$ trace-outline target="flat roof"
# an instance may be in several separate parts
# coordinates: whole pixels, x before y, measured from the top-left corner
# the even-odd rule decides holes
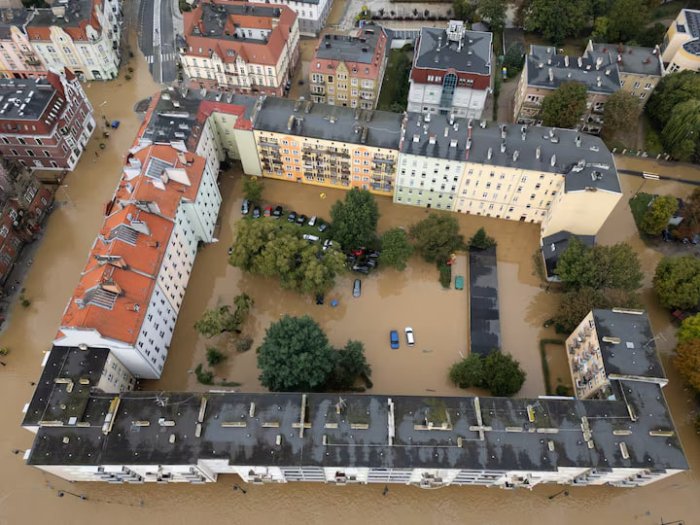
[[[362,144],[373,147],[392,149],[398,149],[399,144],[402,114],[383,111],[364,110],[314,103],[310,101],[297,101],[274,97],[266,97],[254,118],[253,126],[256,131],[265,131],[335,141]]]
[[[201,459],[221,459],[233,465],[251,466],[312,467],[437,468],[477,470],[526,470],[553,471],[560,467],[684,469],[688,466],[658,384],[624,381],[625,401],[581,401],[570,399],[533,399],[454,397],[386,396],[347,394],[284,394],[131,392],[118,395],[120,402],[110,433],[103,434],[100,420],[87,427],[40,427],[27,463],[34,465],[47,465],[194,464]],[[584,420],[591,426],[593,449],[587,445],[582,428]],[[618,441],[628,442],[629,458],[621,457]],[[632,434],[617,438],[612,430],[625,428]],[[671,430],[671,435],[650,436],[652,430]],[[638,415],[636,420],[630,419],[629,410]],[[204,405],[202,421],[198,419]],[[202,429],[197,438],[198,423]]]
[[[420,68],[446,70],[453,68],[458,71],[483,75],[491,75],[492,33],[464,30],[460,40],[450,40],[445,29],[430,28],[422,27],[414,66]]]
[[[197,25],[193,26],[193,35],[203,37],[227,40],[261,42],[260,38],[242,37],[228,30],[232,25],[228,17],[233,16],[240,17],[279,18],[282,12],[281,8],[277,6],[258,4],[251,5],[244,2],[227,4],[219,2],[213,3],[201,3],[201,27]],[[273,30],[271,26],[267,29]]]
[[[92,12],[94,0],[66,0],[63,2],[56,2],[54,8],[45,8],[35,9],[33,18],[29,21],[28,26],[33,27],[47,27],[51,26],[64,27],[78,27],[82,21],[89,20],[92,16]],[[55,14],[64,8],[64,13],[61,17]]]
[[[620,44],[619,45],[604,43],[594,43],[592,46],[593,50],[591,57],[604,56],[607,63],[615,63],[620,71],[624,73],[628,73],[661,77],[663,73],[660,55],[657,48],[650,48]]]
[[[38,79],[29,78],[25,79],[0,79],[0,120],[38,120],[45,112],[56,91],[55,87],[50,84],[45,78]],[[57,99],[54,106],[60,106],[61,102]]]
[[[620,89],[619,73],[615,63],[608,54],[592,54],[595,56],[570,57],[558,54],[555,46],[531,45],[530,51],[526,56],[528,85],[552,90],[556,89],[562,84],[568,82],[579,82],[585,85],[588,90],[592,92],[607,94],[613,93]]]
[[[364,64],[371,64],[373,60],[375,50],[380,39],[383,29],[378,27],[369,27],[370,31],[366,31],[357,37],[335,34],[325,34],[319,41],[314,57],[318,59],[353,62]]]

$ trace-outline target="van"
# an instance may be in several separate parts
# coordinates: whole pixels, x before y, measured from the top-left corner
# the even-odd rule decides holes
[[[314,235],[308,234],[304,234],[303,237],[303,239],[311,242],[317,242],[319,239],[319,237]]]
[[[405,334],[408,346],[414,346],[415,344],[414,333],[412,328],[410,327],[406,327],[405,330]]]

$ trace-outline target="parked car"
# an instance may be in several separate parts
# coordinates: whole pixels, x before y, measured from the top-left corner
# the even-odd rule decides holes
[[[323,244],[323,250],[325,251],[329,248],[333,246],[333,241],[329,239],[326,239]]]
[[[328,228],[328,224],[323,222],[318,221],[321,223],[318,226],[318,231],[322,233],[326,231]]]
[[[319,239],[319,237],[315,235],[308,234],[304,234],[303,237],[303,239],[311,242],[317,242]]]
[[[303,214],[299,215],[298,215],[296,219],[296,224],[300,226],[305,224],[306,220],[307,220],[307,216]]]
[[[297,215],[295,211],[291,211],[288,216],[287,221],[293,223],[296,221],[297,217]]]
[[[252,216],[255,220],[256,219],[261,217],[261,210],[259,206],[255,206],[253,209],[253,213]]]
[[[368,258],[366,261],[365,265],[372,269],[376,268],[378,263],[377,260],[377,259]]]
[[[283,209],[282,206],[276,206],[273,211],[271,215],[275,218],[279,218],[281,217],[283,213]]]
[[[353,285],[353,297],[358,298],[356,297],[360,297],[361,293],[361,280],[359,279],[355,279]]]
[[[398,332],[395,330],[391,330],[390,333],[390,345],[392,349],[398,349],[400,345],[399,336]]]
[[[369,274],[370,269],[368,266],[364,265],[355,264],[352,266],[352,270],[366,275]]]
[[[324,294],[317,294],[316,297],[316,305],[323,305],[324,303]]]
[[[272,208],[271,206],[266,206],[264,209],[264,213],[262,214],[266,217],[270,217],[272,214]]]
[[[248,199],[244,199],[241,206],[241,212],[243,215],[247,215],[249,213],[250,209],[250,202]]]
[[[357,257],[361,257],[365,252],[365,248],[360,248],[356,249],[351,251],[351,252],[353,255]]]
[[[317,217],[316,216],[312,216],[308,221],[308,225],[314,227],[317,221]]]
[[[372,251],[367,254],[367,256],[368,258],[373,259],[378,259],[380,256],[380,252],[378,251]]]
[[[408,346],[413,346],[415,345],[415,341],[413,329],[410,327],[406,327],[405,330],[405,334]]]

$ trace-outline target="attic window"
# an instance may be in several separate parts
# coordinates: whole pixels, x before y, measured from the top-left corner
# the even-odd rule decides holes
[[[634,349],[635,347],[634,343],[629,341],[626,342],[626,347],[629,349]]]

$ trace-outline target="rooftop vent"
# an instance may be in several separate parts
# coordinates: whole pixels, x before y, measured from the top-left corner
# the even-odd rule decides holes
[[[512,159],[513,159],[513,162],[516,162],[518,159],[519,155],[519,151],[517,150],[515,151],[514,151]]]
[[[458,143],[457,139],[454,139],[450,140],[450,148],[456,148]],[[469,149],[469,148],[470,147],[466,148]],[[469,147],[469,142],[468,145]]]
[[[551,155],[550,164],[553,168],[556,164],[556,154]]]
[[[537,146],[536,151],[536,158],[538,161],[541,157],[541,147],[539,146]]]
[[[487,157],[489,160],[492,159],[493,151],[494,150],[490,147],[489,146],[487,153]]]
[[[500,149],[501,153],[505,153],[506,151],[506,144],[504,140],[500,145]]]
[[[418,143],[420,140],[420,135],[418,134],[414,134],[413,137],[413,141],[414,143]]]
[[[429,137],[429,144],[433,145],[436,144],[436,135],[432,134]]]

